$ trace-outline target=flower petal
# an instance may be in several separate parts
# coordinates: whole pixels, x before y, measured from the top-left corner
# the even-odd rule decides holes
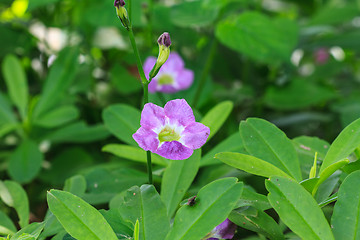
[[[170,93],[168,94],[173,93],[174,93],[178,91],[179,90],[174,87],[175,86],[169,85],[162,85],[159,91],[165,93]]]
[[[185,146],[179,142],[177,141],[173,141],[169,142],[165,142],[159,147],[155,153],[159,155],[168,159],[177,160],[184,160],[188,158],[193,154],[193,150]]]
[[[156,62],[156,58],[151,56],[146,59],[144,64],[143,67],[146,78],[149,79],[149,74]]]
[[[143,127],[140,127],[137,131],[137,132],[133,134],[133,137],[140,147],[146,151],[148,151],[155,152],[159,145],[159,141],[157,137],[157,134],[151,130],[147,129]]]
[[[225,221],[220,224],[214,229],[216,233],[215,236],[217,236],[222,239],[232,239],[235,233],[237,226],[237,225],[232,222],[227,218]]]
[[[186,126],[190,124],[195,122],[195,118],[193,112],[191,108],[188,104],[185,99],[176,99],[170,101],[166,103],[164,107],[165,115],[169,118],[171,123],[175,123],[177,122],[184,126]]]
[[[171,71],[181,71],[184,67],[184,62],[178,53],[174,52],[172,54],[171,52],[167,60],[163,66],[162,65],[162,69],[166,70],[169,69]]]
[[[186,146],[192,149],[197,149],[203,146],[206,142],[210,133],[210,129],[206,126],[201,123],[195,122],[186,127],[183,132],[182,134],[182,138]]]
[[[183,90],[188,88],[192,85],[194,78],[194,72],[190,70],[186,69],[184,69],[178,76],[177,83],[179,87],[179,90]]]
[[[157,85],[158,87],[157,80],[155,77],[149,84],[148,87],[148,91],[152,93],[155,93],[157,90]]]
[[[163,126],[165,123],[165,114],[164,109],[152,103],[149,103],[145,104],[141,114],[141,118],[140,125],[148,129],[154,129]]]

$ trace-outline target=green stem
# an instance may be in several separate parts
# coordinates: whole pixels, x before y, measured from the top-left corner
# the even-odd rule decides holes
[[[205,64],[200,80],[200,82],[197,88],[193,102],[192,106],[194,107],[192,108],[196,108],[197,105],[199,100],[207,78],[209,74],[213,62],[217,47],[218,43],[216,39],[214,39],[211,46],[210,50],[209,55]]]
[[[132,24],[131,19],[132,21],[132,3],[131,5],[132,1],[130,0],[128,0],[128,8],[127,6],[128,10],[128,13],[130,25]]]

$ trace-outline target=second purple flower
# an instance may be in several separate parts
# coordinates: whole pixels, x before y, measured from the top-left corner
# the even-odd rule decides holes
[[[205,144],[210,133],[210,129],[201,123],[195,122],[195,118],[192,109],[184,99],[176,99],[166,103],[164,108],[158,106],[152,103],[146,103],[141,114],[141,119],[140,124],[141,126],[133,136],[134,140],[138,143],[140,147],[146,151],[150,151],[168,159],[177,160],[183,160],[188,158],[193,154],[193,150],[201,147]]]
[[[192,85],[194,78],[194,72],[188,69],[185,69],[184,62],[180,56],[176,53],[170,53],[169,57],[156,76],[152,80],[148,86],[149,92],[153,93],[157,91],[167,93],[174,93],[178,91],[187,89]],[[144,64],[144,71],[147,77],[157,61],[155,57],[148,57]]]

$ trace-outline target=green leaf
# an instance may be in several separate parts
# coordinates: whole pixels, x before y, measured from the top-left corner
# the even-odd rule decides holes
[[[4,79],[8,89],[9,95],[12,101],[18,109],[23,119],[25,118],[27,112],[28,98],[29,98],[28,93],[28,87],[25,72],[19,60],[16,56],[12,55],[7,55],[3,61],[2,69],[4,77]]]
[[[137,92],[142,89],[142,86],[140,81],[134,76],[128,72],[129,71],[120,65],[118,64],[112,68],[110,72],[111,76],[110,80],[112,84],[116,89],[118,91],[123,94],[130,94],[136,92]]]
[[[65,229],[70,235],[79,240],[100,240],[104,239],[113,240],[117,240],[116,236],[112,229],[101,214],[93,207],[78,197],[70,193],[62,191],[56,190],[51,190],[47,195],[47,199],[50,211],[54,214]]]
[[[0,126],[1,124],[12,123],[16,123],[16,118],[11,108],[11,105],[0,91]]]
[[[79,117],[79,112],[77,108],[74,106],[71,105],[67,106],[62,106],[54,109],[54,110],[47,112],[38,118],[34,124],[44,127],[49,128],[57,127],[63,125],[76,119]]]
[[[301,175],[300,166],[296,152],[296,151],[292,143],[283,132],[274,125],[266,120],[255,118],[248,118],[247,120],[241,122],[239,130],[246,150],[252,155],[267,162],[272,164],[300,182],[302,178]]]
[[[67,48],[62,50],[52,66],[43,88],[41,96],[37,104],[34,109],[33,116],[35,122],[40,116],[56,106],[61,99],[66,95],[66,92],[71,85],[74,79],[78,69],[78,58],[79,54],[77,48]]]
[[[12,235],[11,240],[34,240],[38,238],[45,225],[45,223],[43,222],[35,222],[23,228],[13,236]]]
[[[224,152],[235,152],[246,153],[241,137],[239,133],[234,133],[234,134],[228,137],[228,138],[221,142],[209,151],[206,155],[202,157],[201,162],[201,166],[205,166],[222,163],[216,159],[215,156],[217,153]]]
[[[326,168],[320,173],[319,178],[319,179],[313,189],[312,193],[314,196],[317,190],[320,185],[321,184],[332,175],[336,171],[349,163],[349,161],[348,159],[344,159],[342,160],[332,164]]]
[[[138,219],[140,223],[140,233],[139,239],[144,240],[150,239],[155,240],[163,240],[168,232],[170,227],[169,219],[166,213],[166,209],[158,193],[153,185],[142,185],[140,188],[136,186],[131,188],[126,191],[121,195],[122,201],[120,201],[120,205],[119,210],[122,217],[125,221],[129,221],[133,224],[135,224]]]
[[[344,129],[337,137],[331,145],[326,155],[322,165],[320,169],[320,175],[324,170],[326,168],[336,162],[348,157],[356,148],[360,146],[360,119],[353,122]]]
[[[225,45],[232,49],[259,61],[272,64],[282,61],[289,61],[292,52],[298,41],[298,26],[293,21],[286,19],[271,19],[265,15],[258,12],[245,12],[239,15],[233,15],[218,23],[216,30],[216,37]]]
[[[3,235],[9,235],[7,234],[13,235],[17,230],[11,219],[4,213],[1,210],[0,212],[0,234]]]
[[[109,145],[105,145],[102,149],[102,151],[111,153],[119,157],[138,162],[141,162],[146,163],[147,161],[146,151],[143,150],[138,147],[128,146],[130,145],[116,144],[107,144]],[[169,164],[169,160],[162,157],[156,154],[151,154],[152,158],[152,163],[158,164],[163,166],[167,166]]]
[[[100,140],[107,138],[110,134],[107,130],[104,125],[100,124],[89,126],[84,122],[76,122],[71,124],[55,130],[44,138],[48,140],[56,143],[60,142],[75,143],[83,143],[95,141]]]
[[[290,176],[277,167],[272,164],[252,156],[239,153],[223,152],[225,153],[220,153],[215,155],[215,159],[216,158],[228,165],[247,172],[259,176],[268,177],[276,175],[291,178]]]
[[[224,178],[212,182],[200,189],[195,200],[195,205],[191,206],[187,205],[183,205],[176,213],[174,223],[172,228],[166,237],[166,240],[196,240],[201,239],[215,227],[224,221],[232,210],[241,195],[243,187],[243,183],[237,183],[237,178]]]
[[[359,15],[360,13],[359,9],[356,5],[356,3],[354,3],[348,2],[346,5],[342,6],[335,6],[331,4],[329,4],[322,6],[312,18],[309,23],[311,25],[321,25],[340,24],[344,24],[345,22],[349,22]]]
[[[23,188],[17,183],[13,181],[9,181],[8,180],[4,181],[0,181],[0,196],[3,202],[7,205],[14,208],[16,211],[19,217],[19,224],[22,228],[23,227],[27,226],[29,222],[29,203],[27,195]]]
[[[250,190],[248,186],[245,186],[242,193],[241,197],[237,204],[235,208],[238,208],[247,206],[251,206],[262,211],[272,208],[266,196],[263,195],[255,192],[254,190]]]
[[[163,176],[162,180],[161,189],[161,200],[165,203],[167,210],[167,215],[171,218],[178,207],[186,192],[195,178],[198,171],[201,155],[201,150],[196,150],[191,157],[185,160],[179,161],[170,161],[169,165],[166,169]]]
[[[230,114],[233,108],[233,103],[230,101],[225,101],[218,104],[214,107],[202,118],[201,123],[210,128],[210,134],[207,141],[209,141],[216,133],[221,127],[224,123]]]
[[[334,238],[329,225],[322,211],[310,193],[305,190],[302,186],[293,180],[282,177],[271,177],[270,180],[266,180],[265,184],[268,191],[269,191],[268,198],[271,204],[282,220],[288,227],[302,239],[306,239],[333,240]]]
[[[229,216],[229,220],[241,227],[247,229],[251,231],[257,232],[265,236],[270,239],[275,240],[281,240],[285,239],[279,226],[274,219],[262,211],[256,210],[256,214],[252,214],[251,211],[254,208],[250,208],[244,211],[237,211],[235,210],[231,212]]]
[[[335,91],[327,87],[322,86],[311,81],[307,79],[302,79],[298,78],[293,80],[288,84],[281,88],[277,87],[271,87],[267,88],[264,98],[264,103],[268,106],[280,110],[291,110],[300,109],[311,106],[322,104],[336,97]]]
[[[173,6],[170,11],[171,11],[171,21],[176,25],[182,27],[206,26],[212,23],[216,18],[219,10],[212,8],[213,9],[203,7],[203,1],[196,0],[194,1],[183,1],[178,4]]]
[[[75,175],[65,181],[64,187],[64,191],[69,192],[75,195],[80,197],[83,196],[86,190],[87,185],[86,184],[86,180],[84,176],[80,175]]]
[[[132,107],[128,105],[122,104],[115,104],[117,105],[112,105],[108,107],[103,111],[102,116],[105,125],[108,130],[118,138],[123,141],[129,144],[135,146],[139,146],[131,136],[137,131],[140,126],[140,114],[139,110]]]
[[[133,235],[134,239],[135,240],[139,240],[140,239],[139,236],[139,231],[140,229],[139,224],[139,220],[137,220],[135,224],[134,231],[134,237]]]
[[[11,155],[10,158],[8,169],[9,174],[11,178],[21,183],[27,183],[34,179],[40,171],[43,160],[43,155],[40,151],[38,145],[34,142],[30,140],[24,140],[16,149]]]
[[[112,228],[118,237],[118,238],[126,240],[130,239],[132,234],[133,234],[133,228],[132,224],[123,220],[117,208],[112,208],[108,211],[101,209],[100,212],[105,218]]]
[[[358,187],[360,180],[360,171],[356,171],[346,177],[344,181],[341,185],[338,192],[338,199],[335,204],[331,221],[332,228],[335,239],[340,239],[344,240],[357,239],[360,235],[360,227],[359,223],[360,215],[360,189]]]

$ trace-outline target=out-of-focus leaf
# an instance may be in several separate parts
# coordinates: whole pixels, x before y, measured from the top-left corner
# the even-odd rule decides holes
[[[43,154],[41,153],[37,144],[31,140],[24,140],[16,149],[12,154],[10,158],[8,169],[9,174],[11,178],[21,183],[27,183],[36,177],[40,170],[43,160]]]
[[[37,104],[34,109],[33,116],[32,114],[34,120],[38,119],[41,115],[45,113],[55,106],[62,97],[64,97],[74,79],[78,69],[78,58],[79,54],[77,48],[67,48],[61,51],[61,52],[51,67],[50,71],[43,88],[41,96]]]
[[[104,125],[100,124],[89,126],[82,122],[76,122],[71,124],[53,131],[44,138],[52,142],[56,142],[81,143],[90,142],[100,140],[107,138],[111,134],[107,130]]]
[[[128,94],[136,92],[142,89],[142,86],[140,80],[139,80],[134,76],[129,73],[125,68],[119,65],[115,65],[111,70],[111,82],[116,89],[118,91],[123,94]]]
[[[250,118],[245,121],[241,121],[239,130],[246,150],[252,155],[273,165],[285,172],[298,181],[302,180],[300,167],[295,149],[292,143],[283,132],[274,125],[265,120],[254,118]]]
[[[326,155],[322,165],[320,169],[320,174],[329,166],[334,163],[348,157],[356,148],[360,146],[360,118],[346,127],[337,137],[331,145]]]
[[[185,194],[187,190],[190,186],[194,179],[198,171],[201,155],[201,150],[196,150],[191,157],[185,160],[181,161],[170,161],[169,165],[166,169],[163,176],[162,180],[161,189],[161,198],[165,205],[167,209],[167,215],[171,218],[178,207]]]
[[[210,128],[210,134],[207,141],[209,141],[216,133],[221,127],[224,123],[230,114],[233,108],[233,103],[230,101],[225,101],[218,104],[214,107],[202,118],[201,123]]]
[[[106,128],[113,134],[118,138],[123,141],[134,146],[139,146],[131,136],[137,131],[140,126],[140,114],[139,110],[132,107],[128,105],[122,104],[115,104],[117,105],[112,105],[108,107],[103,111],[102,115]]]
[[[360,118],[360,97],[356,96],[355,97],[351,97],[344,99],[337,103],[332,106],[332,109],[340,114],[341,124],[342,122],[342,127],[344,128],[352,122],[359,118]]]
[[[19,184],[13,181],[9,181],[7,180],[5,181],[0,181],[0,196],[3,202],[7,205],[14,208],[16,211],[19,217],[19,224],[22,228],[23,227],[27,226],[29,223],[29,203],[28,198],[25,191],[24,190]]]
[[[11,234],[9,235],[13,235],[17,230],[11,219],[4,213],[1,210],[0,212],[0,234],[6,235]]]
[[[57,190],[52,190],[48,192],[47,197],[48,204],[51,211],[57,218],[64,228],[69,233],[75,238],[79,240],[100,240],[104,239],[113,240],[118,240],[115,234],[110,226],[101,214],[93,207],[84,201],[80,198],[68,192],[61,191]]]
[[[78,118],[79,114],[79,113],[78,109],[74,106],[69,105],[71,106],[62,106],[57,108],[42,115],[37,119],[36,120],[35,124],[43,127],[50,128],[57,127],[69,122],[70,122]]]
[[[298,109],[323,103],[336,97],[336,93],[332,90],[328,88],[319,85],[311,81],[303,79],[293,79],[289,84],[282,88],[274,87],[270,87],[266,90],[264,102],[269,106],[275,109],[284,110],[291,110]]]
[[[105,145],[102,149],[102,151],[111,153],[121,158],[123,158],[128,159],[133,161],[146,163],[147,161],[146,151],[137,147],[129,146],[130,145],[116,144],[107,144],[109,145]],[[169,164],[169,160],[166,159],[156,154],[151,154],[152,158],[152,163],[158,164],[163,166],[167,166]]]
[[[0,91],[0,125],[7,123],[15,123],[16,121],[16,119],[13,112],[12,113],[11,105],[3,95]]]
[[[170,227],[169,219],[166,213],[166,208],[161,199],[154,186],[145,184],[140,187],[135,186],[129,189],[121,194],[122,200],[120,203],[119,211],[124,221],[129,221],[134,225],[138,219],[140,223],[139,239],[144,240],[150,239],[159,240],[163,240],[168,232]]]
[[[168,240],[202,239],[207,234],[215,227],[224,221],[235,205],[241,195],[243,187],[243,183],[237,183],[237,178],[223,178],[210,183],[202,188],[198,193],[193,206],[184,205],[176,212],[174,223],[170,231],[165,239]]]
[[[225,152],[223,153],[219,153],[215,155],[215,159],[216,158],[228,165],[255,175],[266,177],[277,176],[282,176],[290,178],[293,178],[277,167],[270,163],[257,158],[250,155],[240,154],[242,153],[235,153]]]
[[[342,183],[338,192],[338,199],[334,207],[333,214],[331,220],[331,224],[333,233],[336,239],[348,240],[353,239],[357,239],[359,235],[360,231],[360,227],[358,223],[360,216],[360,188],[357,187],[360,181],[360,171],[356,171],[346,177],[343,183]]]
[[[25,72],[19,60],[16,56],[12,55],[7,55],[3,62],[2,69],[6,85],[8,89],[9,95],[12,101],[16,106],[21,114],[22,118],[25,118],[27,110],[28,100],[29,96],[28,95],[28,87]]]
[[[171,21],[176,25],[182,27],[206,26],[212,23],[216,18],[218,13],[218,9],[210,8],[203,8],[203,2],[199,0],[194,1],[185,1],[178,3],[180,4],[174,5],[171,9]]]
[[[324,6],[320,8],[318,12],[313,16],[309,23],[311,25],[321,25],[338,24],[342,24],[350,21],[354,18],[358,16],[360,13],[360,11],[355,2],[349,2],[345,5],[341,6],[334,6],[330,4]]]
[[[333,240],[334,238],[329,225],[323,213],[318,205],[309,192],[308,192],[299,184],[293,180],[287,178],[274,176],[265,182],[266,187],[269,192],[268,197],[269,201],[280,217],[285,224],[302,239],[322,239]]]
[[[12,235],[11,240],[36,240],[39,236],[45,225],[45,223],[41,222],[35,222],[23,228],[19,231],[13,236]]]
[[[243,144],[241,137],[239,133],[235,133],[217,145],[204,156],[202,157],[201,162],[201,166],[205,166],[222,163],[215,158],[215,154],[222,152],[237,152],[246,154],[246,151]]]
[[[64,186],[64,190],[73,194],[80,197],[83,196],[86,190],[86,180],[84,176],[80,175],[76,175],[72,177],[67,179],[65,182]]]
[[[298,26],[293,22],[287,19],[276,19],[272,20],[265,15],[258,12],[245,12],[240,15],[233,15],[222,21],[217,25],[216,32],[216,37],[225,45],[235,50],[256,60],[272,64],[284,61],[288,62],[291,54],[298,41]]]

